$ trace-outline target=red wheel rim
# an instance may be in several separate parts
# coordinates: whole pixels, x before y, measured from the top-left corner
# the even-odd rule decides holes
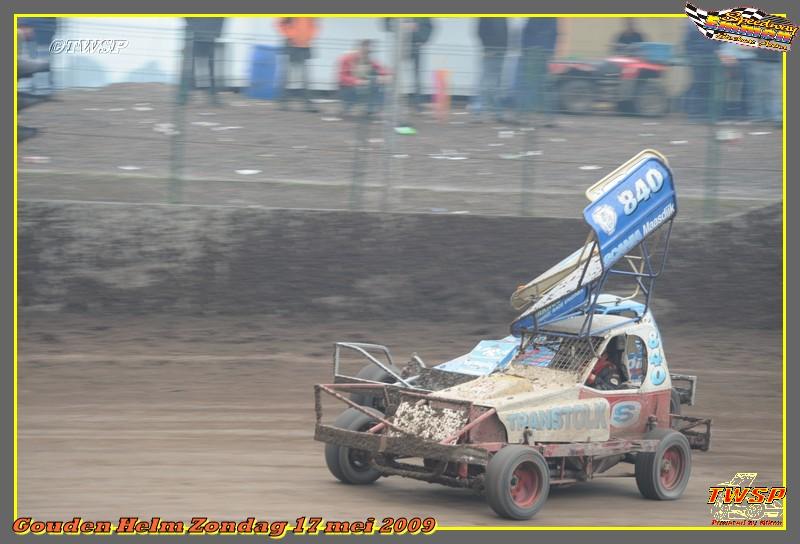
[[[667,490],[673,489],[678,485],[682,478],[684,470],[684,462],[682,450],[676,446],[672,446],[665,451],[662,457],[660,465],[660,479],[662,487]]]
[[[524,462],[517,466],[512,475],[509,486],[510,495],[515,504],[521,507],[529,507],[533,505],[540,493],[541,481],[537,468],[532,462]]]

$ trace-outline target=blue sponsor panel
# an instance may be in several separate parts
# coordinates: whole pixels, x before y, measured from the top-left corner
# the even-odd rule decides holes
[[[517,358],[516,363],[519,364],[531,366],[548,366],[554,357],[556,352],[552,349],[546,346],[536,346],[533,341],[522,354]]]
[[[657,155],[647,154],[622,177],[623,178],[583,210],[584,219],[593,230],[597,238],[599,250],[604,268],[609,268],[659,227],[673,218],[677,211],[677,204],[672,175],[666,164]]]
[[[534,323],[534,315],[532,311],[525,312],[512,323],[511,328],[512,336],[519,337],[526,332],[531,332],[535,329],[535,325],[539,327],[567,317],[579,311],[581,307],[587,300],[587,288],[585,287],[536,312],[536,323]]]
[[[508,364],[517,352],[520,342],[511,335],[500,340],[485,340],[478,343],[472,351],[455,359],[436,366],[437,369],[479,376],[489,374],[495,370]]]

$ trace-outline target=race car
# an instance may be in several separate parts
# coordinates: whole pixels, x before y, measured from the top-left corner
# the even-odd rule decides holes
[[[590,188],[584,218],[591,230],[584,246],[529,283],[519,287],[511,297],[513,307],[525,310],[511,325],[511,336],[499,341],[481,342],[472,353],[430,369],[415,355],[405,369],[393,368],[388,350],[375,345],[338,344],[334,355],[335,383],[315,385],[315,439],[326,443],[325,459],[330,472],[344,483],[362,485],[393,475],[483,491],[491,508],[502,517],[527,520],[543,507],[551,485],[567,485],[588,480],[621,463],[632,463],[638,488],[644,497],[663,501],[681,497],[691,474],[692,449],[708,450],[712,420],[678,415],[674,403],[694,403],[696,378],[670,374],[662,340],[650,308],[650,295],[666,259],[669,235],[677,207],[672,175],[665,158],[656,151],[644,150]],[[339,351],[346,346],[366,354],[373,366],[391,375],[390,384],[362,376],[348,377],[339,372]],[[322,395],[329,395],[349,406],[331,423],[324,421]],[[602,292],[610,277],[633,281],[633,291],[623,297]],[[385,350],[387,365],[371,354],[370,349]],[[673,380],[688,382],[688,387],[673,389]]]

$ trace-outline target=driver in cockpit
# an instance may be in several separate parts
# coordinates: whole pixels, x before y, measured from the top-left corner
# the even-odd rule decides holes
[[[617,336],[610,341],[605,350],[597,360],[585,384],[599,390],[614,390],[622,388],[627,380],[625,370],[621,363],[624,352],[625,336]]]

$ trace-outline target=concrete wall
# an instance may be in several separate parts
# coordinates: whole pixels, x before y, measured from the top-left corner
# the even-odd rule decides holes
[[[388,214],[157,205],[88,203],[39,203],[22,201],[19,208],[19,301],[22,308],[80,312],[273,314],[304,316],[310,321],[344,318],[411,319],[506,322],[514,317],[507,300],[515,286],[531,279],[582,243],[587,229],[579,220],[439,215]],[[779,327],[781,291],[780,207],[772,206],[725,223],[706,225],[676,224],[666,275],[659,284],[656,310],[661,320],[710,321],[738,326]]]

